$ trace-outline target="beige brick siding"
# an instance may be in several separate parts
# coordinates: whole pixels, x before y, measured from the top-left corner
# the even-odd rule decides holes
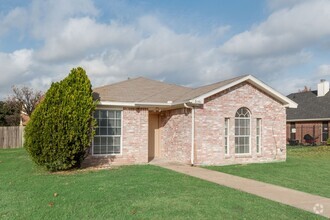
[[[84,162],[83,166],[90,166],[88,165],[97,166],[103,166],[101,167],[109,166],[112,164],[139,164],[148,162],[148,109],[142,108],[124,108],[122,112],[123,116],[122,125],[122,132],[123,130],[122,139],[122,155],[106,156],[95,156],[89,155]]]
[[[230,89],[209,97],[206,101],[203,107],[195,109],[195,163],[202,165],[219,165],[243,163],[269,162],[274,161],[281,161],[286,159],[286,134],[285,130],[286,116],[285,109],[281,104],[248,83],[243,83]],[[191,113],[190,109],[178,109],[176,110],[166,111],[161,113],[161,156],[167,160],[190,163],[191,149]],[[242,107],[247,107],[251,113],[251,154],[242,156],[235,154],[234,121],[236,111]],[[261,117],[262,123],[261,152],[256,154],[256,119]],[[229,118],[229,154],[225,156],[224,141],[224,122],[225,118]]]
[[[285,108],[275,100],[248,83],[244,82],[236,86],[207,98],[203,107],[195,108],[195,163],[201,165],[218,165],[262,162],[281,161],[286,159],[286,115]],[[89,162],[103,163],[108,165],[112,163],[123,164],[131,164],[148,163],[148,109],[124,108],[123,113],[122,155],[118,155],[113,157],[95,157],[89,156]],[[191,155],[191,132],[192,114],[190,109],[184,108],[179,109],[169,110],[160,112],[160,157],[170,161],[176,161],[186,163],[190,163]],[[249,109],[251,113],[251,149],[249,155],[242,156],[235,154],[234,121],[236,111],[241,107],[245,107]],[[261,151],[258,155],[256,152],[256,119],[261,117],[262,123]],[[230,118],[229,135],[229,154],[225,156],[224,141],[224,122],[225,118]]]
[[[253,86],[247,83],[242,83],[232,88],[207,98],[203,107],[195,110],[195,123],[196,129],[195,144],[197,152],[196,159],[196,164],[218,165],[242,163],[263,162],[286,159],[286,150],[285,129],[286,117],[285,108],[279,103]],[[251,113],[251,154],[243,156],[235,155],[234,120],[236,111],[242,107],[247,107]],[[260,155],[256,153],[256,118],[262,118],[262,147]],[[225,118],[229,118],[229,155],[225,155],[224,142],[224,122]]]
[[[161,139],[160,141],[161,157],[167,160],[172,161],[177,161],[185,163],[189,163],[190,159],[191,149],[191,109],[177,109],[175,110],[163,111],[160,115]]]

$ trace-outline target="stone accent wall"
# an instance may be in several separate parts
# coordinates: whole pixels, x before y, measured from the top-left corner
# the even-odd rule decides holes
[[[196,164],[205,165],[218,165],[261,162],[281,161],[286,159],[286,116],[285,107],[267,95],[248,83],[244,82],[236,86],[207,98],[203,107],[195,110],[195,140],[196,156],[195,160]],[[249,109],[251,113],[251,149],[249,155],[239,155],[235,154],[235,141],[234,134],[235,113],[240,107],[245,107]],[[262,122],[261,153],[256,154],[256,118],[261,118]],[[225,118],[229,118],[229,155],[225,155],[224,140],[224,122]]]
[[[176,161],[186,163],[190,163],[191,145],[191,110],[182,108],[180,109],[164,111],[160,113],[160,130],[161,134],[160,143],[160,157],[166,160],[171,161]]]
[[[89,155],[85,160],[83,166],[95,166],[106,167],[112,164],[122,165],[123,164],[135,164],[148,163],[148,109],[138,108],[124,108],[122,112],[123,117],[122,124],[122,155],[104,156],[95,156]]]

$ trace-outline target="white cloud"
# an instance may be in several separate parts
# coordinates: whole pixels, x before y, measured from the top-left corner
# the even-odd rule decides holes
[[[317,71],[317,75],[321,77],[330,77],[330,65],[328,64],[324,64],[319,66]]]
[[[286,93],[306,83],[311,77],[293,82],[297,76],[292,77],[284,70],[297,65],[302,65],[310,61],[314,57],[310,47],[324,43],[330,36],[330,29],[328,23],[330,19],[330,1],[278,1],[277,5],[269,3],[273,10],[272,14],[262,23],[253,25],[251,29],[236,35],[223,44],[221,42],[231,29],[230,25],[216,27],[208,33],[177,32],[168,26],[165,18],[162,22],[156,15],[146,15],[129,22],[114,20],[100,22],[98,17],[100,13],[91,0],[55,1],[47,1],[35,0],[27,8],[17,8],[5,15],[0,25],[3,34],[10,32],[13,28],[30,31],[24,33],[37,40],[38,46],[33,49],[22,49],[9,53],[0,53],[0,64],[3,68],[5,74],[0,75],[0,94],[9,91],[12,84],[26,84],[38,89],[46,89],[52,81],[60,80],[67,75],[71,68],[81,66],[85,68],[95,86],[111,83],[130,77],[141,76],[194,86],[213,82],[241,74],[251,73]],[[329,65],[325,64],[319,67],[318,74],[325,73],[329,70]]]
[[[57,1],[49,0],[34,0],[29,7],[28,10],[29,13],[27,19],[29,23],[30,32],[34,38],[41,39],[48,39],[48,38],[59,34],[63,27],[70,18],[75,18],[87,16],[96,17],[99,13],[98,9],[95,6],[92,0],[55,0]]]
[[[121,25],[113,21],[110,25],[97,23],[95,20],[88,17],[81,18],[70,18],[59,33],[46,39],[45,45],[38,54],[42,60],[58,60],[83,58],[90,52],[107,47],[115,49],[120,49],[124,50],[132,45],[138,39],[138,34],[133,27]]]
[[[1,17],[0,15],[0,36],[5,34],[11,30],[12,29],[21,29],[25,27],[27,23],[26,19],[27,15],[27,13],[26,9],[18,7],[12,10],[7,14]]]
[[[330,18],[330,1],[324,0],[317,0],[313,1],[307,1],[297,5],[292,6],[292,8],[284,8],[271,14],[266,21],[252,28],[251,30],[238,34],[225,43],[221,49],[225,53],[232,55],[253,57],[260,56],[266,56],[280,54],[301,52],[300,51],[304,48],[317,44],[317,42],[330,37],[330,28],[329,24]]]

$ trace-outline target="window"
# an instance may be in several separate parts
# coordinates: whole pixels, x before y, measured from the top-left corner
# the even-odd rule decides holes
[[[329,135],[328,126],[328,121],[324,121],[323,123],[322,121],[322,141],[327,141]]]
[[[224,137],[225,143],[225,154],[229,154],[229,118],[225,118],[225,129],[224,133],[225,133]]]
[[[241,108],[237,110],[235,117],[235,153],[238,154],[246,154],[250,153],[250,113],[248,109],[246,108]]]
[[[97,128],[94,130],[96,131],[93,142],[93,155],[121,154],[121,125],[122,124],[121,117],[121,110],[96,110],[94,113],[94,117],[97,122]]]
[[[256,152],[259,153],[261,152],[261,120],[259,117],[256,122]]]
[[[290,125],[290,139],[292,140],[296,140],[296,126],[295,122],[291,122]]]

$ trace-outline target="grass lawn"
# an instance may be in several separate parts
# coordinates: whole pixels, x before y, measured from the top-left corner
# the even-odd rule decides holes
[[[320,146],[316,147],[289,147],[287,153],[287,161],[278,163],[253,164],[245,165],[234,165],[218,167],[215,166],[207,167],[206,168],[223,172],[239,176],[257,180],[298,190],[330,198],[330,146]]]
[[[12,149],[8,150],[0,150],[0,219],[189,219],[312,219],[322,219],[322,217],[310,213],[221,186],[150,165],[130,166],[98,171],[79,171],[68,173],[49,173],[39,169],[33,165],[24,149]]]

